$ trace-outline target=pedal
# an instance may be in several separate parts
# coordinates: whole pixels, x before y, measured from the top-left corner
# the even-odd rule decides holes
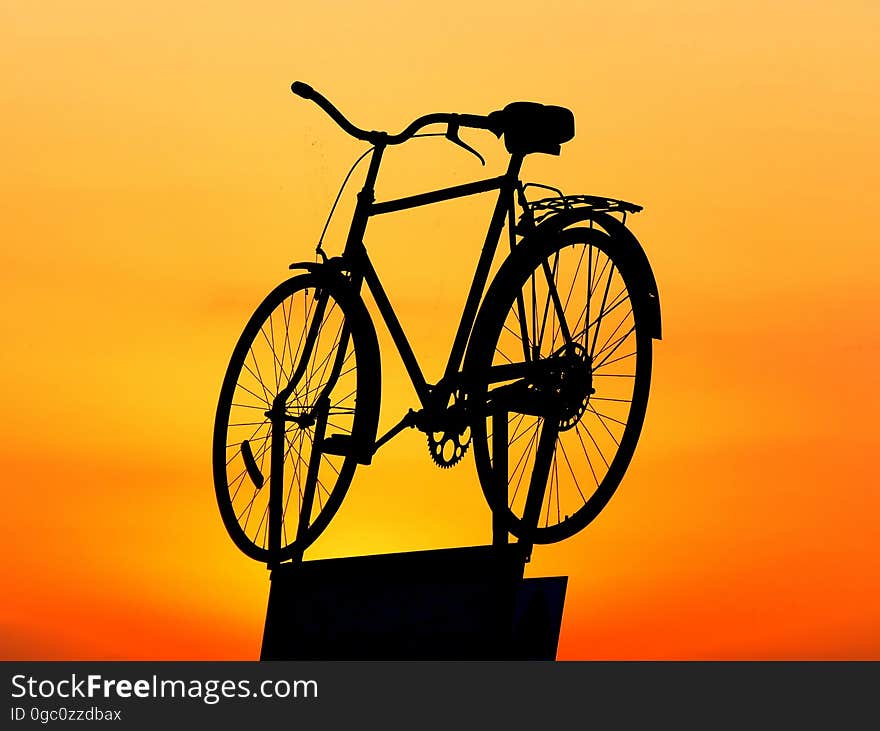
[[[264,485],[265,479],[260,470],[257,464],[250,444],[248,440],[244,440],[240,447],[243,460],[248,474],[256,489],[260,489]]]
[[[347,456],[351,453],[353,441],[351,435],[337,434],[333,434],[322,441],[321,448],[322,453],[343,456]]]

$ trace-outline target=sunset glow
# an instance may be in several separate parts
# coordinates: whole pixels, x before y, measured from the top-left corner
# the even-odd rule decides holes
[[[578,131],[559,156],[527,157],[522,179],[638,202],[646,210],[628,219],[657,275],[663,320],[643,435],[623,484],[598,520],[568,542],[537,548],[526,575],[569,575],[560,659],[880,658],[880,496],[877,479],[880,335],[880,271],[876,199],[880,184],[880,5],[856,0],[828,3],[485,2],[406,5],[387,0],[308,7],[300,3],[44,2],[5,0],[0,8],[0,115],[2,127],[0,286],[4,293],[0,466],[4,500],[0,656],[9,659],[256,659],[268,592],[268,571],[233,547],[218,515],[211,476],[211,428],[224,368],[247,318],[295,260],[309,259],[343,175],[364,148],[288,88],[298,78],[324,93],[358,125],[398,131],[420,114],[436,111],[485,113],[518,99],[565,105],[573,110]],[[306,558],[487,543],[491,522],[470,454],[450,472],[432,466],[422,433],[408,429],[357,472],[341,510]],[[440,377],[493,205],[491,194],[371,221],[365,242],[429,380]],[[376,191],[384,199],[501,173],[507,160],[503,147],[490,133],[462,132],[487,157],[487,167],[441,139],[416,140],[387,154]],[[418,404],[385,331],[379,327],[383,383],[380,431]],[[327,250],[339,253],[359,179],[356,175],[328,231]]]

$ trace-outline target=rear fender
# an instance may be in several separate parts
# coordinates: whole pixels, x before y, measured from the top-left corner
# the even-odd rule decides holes
[[[535,233],[540,236],[550,235],[568,228],[576,223],[589,222],[592,227],[597,227],[605,231],[623,251],[625,257],[631,262],[636,282],[637,291],[633,292],[633,297],[638,297],[648,312],[650,333],[654,339],[661,339],[662,335],[659,295],[655,278],[646,253],[636,238],[622,222],[609,213],[582,208],[576,208],[568,211],[561,211],[545,218],[536,225]]]

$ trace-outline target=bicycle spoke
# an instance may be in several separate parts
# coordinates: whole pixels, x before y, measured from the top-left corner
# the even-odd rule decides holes
[[[586,311],[586,305],[575,325],[576,334],[572,338],[577,339],[583,334],[588,334],[594,325],[598,328],[599,323],[605,316],[609,315],[621,305],[630,300],[627,292],[625,289],[613,297],[612,300],[596,319],[591,322],[582,329],[578,329]]]
[[[306,397],[312,393],[323,387],[326,384],[320,383],[319,384],[300,394],[296,394],[301,401],[305,401]],[[357,366],[352,366],[352,367],[340,373],[339,378],[341,378],[349,373],[354,372]],[[349,359],[347,355],[346,360]]]
[[[523,477],[525,473],[528,462],[527,458],[538,438],[539,428],[535,428],[533,433],[525,450],[518,460],[508,481],[508,495],[509,493],[510,484],[515,476],[521,463],[522,465],[522,470],[515,486],[514,493],[509,499],[509,506],[513,505]],[[540,427],[539,423],[536,427]]]
[[[548,297],[552,300],[556,317],[566,343],[572,342],[572,337],[566,321],[564,312],[555,283],[555,274],[551,273],[549,265],[546,260],[542,260],[542,268],[546,277],[548,286]]]
[[[600,306],[600,312],[597,318],[596,325],[596,329],[594,335],[592,347],[590,349],[590,356],[593,360],[595,353],[596,343],[601,325],[601,321],[604,314],[607,297],[611,282],[611,274],[613,274],[614,266],[612,263],[611,270],[604,292],[602,302]]]
[[[587,326],[584,339],[584,347],[586,347],[590,318],[590,308],[592,297],[592,269],[593,247],[589,245],[588,268],[587,290],[586,299],[586,303],[584,307],[584,311],[586,315],[585,323],[587,323]],[[579,325],[582,315],[580,315],[576,324],[575,329]]]
[[[515,336],[520,338],[524,359],[526,362],[530,362],[531,356],[531,342],[528,335],[527,320],[522,294],[521,292],[516,296],[517,314],[517,319],[520,331],[520,335],[514,334]]]
[[[530,427],[526,427],[522,432],[517,435],[516,434],[510,439],[508,444],[508,448],[512,446],[516,442],[526,434],[528,433]]]
[[[579,427],[576,423],[575,428],[576,437],[577,436],[583,450],[584,455],[587,459],[588,465],[598,488],[600,482],[597,476],[585,444],[580,436]]]
[[[635,351],[618,357],[610,361],[604,361],[597,367],[602,367],[625,360],[626,359],[635,357],[637,354]]]
[[[280,389],[281,379],[282,377],[283,369],[279,369],[280,363],[277,357],[275,346],[275,342],[274,327],[273,323],[274,313],[268,319],[269,329],[270,327],[271,345],[270,349],[273,355],[273,368],[275,372],[276,384],[276,394]]]
[[[610,466],[604,455],[604,454],[590,431],[590,430],[584,427],[584,431],[585,431],[595,447],[599,453],[599,455],[605,465],[606,469]],[[575,425],[575,429],[579,432],[581,424],[579,423]]]
[[[547,278],[548,290],[545,300],[540,332],[537,337],[533,353],[533,360],[537,360],[540,356],[540,351],[544,335],[551,302],[551,291],[554,287],[553,280],[558,269],[559,259],[559,251],[554,256],[554,267],[551,279],[549,268],[544,260],[544,271]],[[551,344],[551,353],[552,351],[552,342]]]
[[[597,270],[597,274],[595,278],[594,284],[591,285],[589,292],[589,297],[591,297],[596,291],[603,277],[605,271],[611,262],[610,258],[606,258],[601,270]],[[597,262],[598,264],[598,259],[601,252],[597,248],[596,252]]]
[[[564,304],[563,306],[563,310],[567,310],[570,301],[577,281],[577,276],[580,270],[584,255],[589,247],[584,247],[581,251],[572,279],[571,285]]]
[[[296,352],[291,359],[291,373],[295,372],[294,364],[300,356],[301,350],[304,345],[304,341],[310,328],[310,317],[317,302],[317,297],[313,297],[308,303],[308,296],[306,291],[303,298],[303,325],[297,345]]]
[[[617,340],[614,345],[601,361],[593,366],[594,371],[602,366],[606,361],[623,343],[635,330],[635,325],[633,324],[626,333]],[[600,355],[607,350],[609,346],[606,345],[598,355]]]
[[[508,361],[506,362],[513,364],[514,362],[505,354],[496,348],[496,352],[500,355]]]
[[[590,407],[588,405],[588,410],[592,413],[598,417],[599,421],[605,429],[614,442],[619,448],[620,442],[611,431],[607,425],[605,421],[606,418],[609,420],[625,426],[625,422],[621,422],[615,419],[611,419],[610,417],[606,417]]]
[[[327,465],[336,473],[337,477],[341,475],[339,471],[335,466],[326,454],[322,454],[322,456],[326,461]]]
[[[273,370],[275,381],[275,388],[274,392],[277,393],[280,389],[280,381],[277,366],[277,355],[274,350],[274,345],[266,334],[263,326],[261,326],[259,331],[265,341],[269,351],[273,357]]]
[[[627,322],[628,318],[626,315],[604,340],[602,346],[597,353],[593,354],[594,371],[598,366],[595,365],[595,359],[604,352],[608,345],[623,325]]]
[[[256,398],[257,399],[263,401],[262,398],[239,383],[236,387],[240,388]],[[267,410],[270,406],[270,402],[264,401]]]
[[[258,364],[252,346],[248,351],[257,371],[256,375],[247,364],[247,358],[243,362],[243,366],[257,381],[263,390],[265,397],[265,403],[270,404],[273,398],[272,394],[266,386],[260,373]]]
[[[284,305],[289,302],[286,300],[282,301],[281,305],[284,322],[284,330],[285,334],[284,341],[282,348],[281,360],[283,365],[287,354],[290,354],[290,318],[293,308],[293,302],[290,298],[289,305],[289,310]],[[294,364],[291,353],[291,368],[290,372],[292,377]]]
[[[576,473],[572,467],[563,444],[560,440],[559,446],[573,479],[573,483],[581,498],[584,504],[587,504],[587,499],[580,489]]]
[[[301,430],[297,438],[299,439],[299,447],[296,451],[297,459],[294,463],[291,478],[282,512],[282,527],[284,542],[285,545],[289,545],[286,527],[287,523],[286,518],[290,501],[294,491],[294,484],[296,484],[298,489],[299,499],[301,502],[302,493],[299,487],[299,474],[300,454],[305,432]],[[291,440],[289,451],[293,448],[293,440]]]
[[[257,434],[261,429],[263,427],[270,424],[269,420],[266,419],[255,429],[247,439],[248,442],[252,441]],[[239,448],[243,440],[237,440],[233,442],[229,442],[225,445],[227,449],[232,448]],[[227,465],[230,464],[228,460]]]

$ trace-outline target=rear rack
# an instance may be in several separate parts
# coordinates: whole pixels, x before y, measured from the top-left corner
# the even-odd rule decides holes
[[[533,213],[534,223],[538,223],[546,217],[560,212],[573,210],[577,208],[587,208],[596,212],[609,213],[618,213],[622,215],[622,220],[625,224],[627,213],[639,213],[644,208],[636,204],[621,200],[598,196],[586,195],[564,195],[558,191],[560,195],[527,202],[528,211]],[[528,184],[523,188],[534,187],[547,187],[535,184]]]

